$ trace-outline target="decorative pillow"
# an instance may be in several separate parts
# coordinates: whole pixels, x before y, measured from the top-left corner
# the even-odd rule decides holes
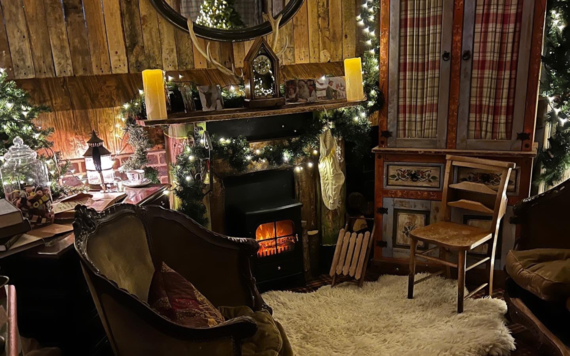
[[[160,269],[156,270],[153,276],[149,291],[148,303],[155,311],[164,316],[173,322],[183,326],[195,328],[203,328],[215,326],[225,321],[221,314],[194,286],[178,273],[169,267],[163,262]]]

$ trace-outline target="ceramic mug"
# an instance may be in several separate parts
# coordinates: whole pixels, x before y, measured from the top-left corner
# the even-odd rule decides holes
[[[144,170],[131,170],[126,172],[129,182],[135,184],[140,184],[144,179]]]

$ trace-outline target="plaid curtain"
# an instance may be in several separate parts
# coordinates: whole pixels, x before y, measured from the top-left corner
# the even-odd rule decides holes
[[[400,27],[399,82],[398,129],[397,138],[437,138],[437,121],[438,111],[441,35],[443,0],[401,0]]]
[[[523,0],[477,0],[475,24],[473,56],[468,137],[473,139],[511,140],[512,131],[516,77]]]

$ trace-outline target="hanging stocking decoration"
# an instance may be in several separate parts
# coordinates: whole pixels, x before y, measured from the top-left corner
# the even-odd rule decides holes
[[[339,149],[335,139],[329,130],[326,130],[320,137],[320,150],[319,171],[321,179],[321,188],[322,198],[325,205],[329,210],[335,210],[340,206],[341,200],[341,190],[345,180],[345,177],[340,166],[340,161],[337,153]]]

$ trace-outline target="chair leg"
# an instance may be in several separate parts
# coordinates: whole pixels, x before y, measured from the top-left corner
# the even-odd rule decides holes
[[[409,270],[408,293],[408,299],[413,299],[414,283],[415,273],[416,259],[416,255],[415,257],[416,252],[417,240],[413,238],[411,240],[410,249]]]
[[[465,285],[466,265],[466,257],[467,251],[463,250],[458,252],[458,297],[457,310],[458,314],[463,312],[464,298]]]
[[[448,255],[447,251],[444,247],[440,247],[439,252],[440,250],[440,258],[443,260],[447,261],[448,257]],[[444,275],[446,279],[450,279],[450,267],[445,265],[443,265],[443,267]]]
[[[489,283],[487,288],[486,288],[489,296],[492,296],[493,292],[494,269],[495,257],[497,240],[497,236],[498,228],[493,237],[492,243],[490,243],[488,248],[491,250],[490,253],[490,260],[487,264],[486,272],[488,273],[489,277]]]

